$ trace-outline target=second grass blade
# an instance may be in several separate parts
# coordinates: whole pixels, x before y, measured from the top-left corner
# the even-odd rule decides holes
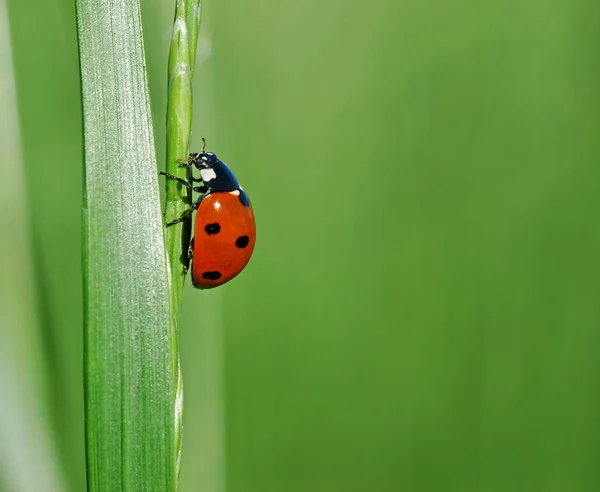
[[[191,134],[192,118],[192,81],[196,49],[201,16],[201,0],[176,0],[175,16],[169,56],[168,75],[169,79],[167,115],[167,172],[185,178],[187,173],[179,165],[179,161],[188,158],[188,146]],[[166,229],[166,242],[171,274],[170,292],[175,330],[174,340],[177,353],[179,335],[179,312],[185,279],[184,267],[187,263],[187,250],[191,235],[191,218]],[[179,218],[191,205],[191,193],[174,180],[166,180],[165,221],[169,222]],[[177,396],[175,439],[177,467],[175,476],[179,477],[181,458],[183,403],[183,384],[179,361],[177,361]]]

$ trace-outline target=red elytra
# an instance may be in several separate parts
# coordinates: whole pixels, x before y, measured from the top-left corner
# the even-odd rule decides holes
[[[205,196],[200,203],[196,213],[192,249],[192,280],[195,287],[202,289],[214,288],[227,282],[239,274],[250,260],[255,245],[256,231],[254,214],[251,206],[242,204],[239,190],[225,192],[212,192]]]

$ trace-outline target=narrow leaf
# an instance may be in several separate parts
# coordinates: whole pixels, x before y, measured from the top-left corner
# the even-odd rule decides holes
[[[142,37],[139,0],[76,0],[77,7],[85,133],[84,246],[83,256],[85,277],[85,364],[88,483],[88,491],[174,491],[176,486],[174,433],[176,381],[175,374],[174,331],[170,309],[167,267]]]
[[[178,165],[180,161],[187,159],[192,123],[192,79],[197,42],[201,16],[201,0],[177,0],[169,58],[168,73],[169,80],[168,89],[167,124],[167,158],[166,169],[168,173],[184,178],[187,172]],[[185,279],[185,268],[188,264],[187,251],[191,236],[191,218],[166,229],[166,244],[171,272],[170,295],[173,312],[173,321],[176,333],[174,340],[175,345],[174,352],[178,354],[179,322],[179,314]],[[166,192],[165,221],[170,222],[182,216],[191,205],[191,192],[175,180],[167,179]],[[178,359],[176,369],[177,377],[177,398],[175,436],[177,465],[175,474],[179,477],[181,457],[183,406],[183,381]]]
[[[197,0],[177,0],[174,25],[169,56],[168,75],[169,79],[167,117],[167,158],[166,171],[182,178],[186,177],[186,170],[179,166],[179,161],[187,159],[192,125],[192,78],[201,14],[201,2]],[[186,255],[191,233],[191,221],[187,220],[167,228],[166,237],[172,275],[172,301],[175,307],[175,316],[177,319],[185,280],[184,267],[187,263]],[[191,204],[191,195],[181,184],[173,180],[166,180],[166,203],[165,220],[168,222],[181,217]]]

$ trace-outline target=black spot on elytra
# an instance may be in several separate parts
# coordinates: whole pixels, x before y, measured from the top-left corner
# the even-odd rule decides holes
[[[249,242],[249,237],[246,235],[245,235],[237,238],[235,243],[237,248],[245,248],[248,246]]]
[[[220,279],[222,275],[220,272],[216,271],[207,271],[202,273],[202,278],[208,280],[216,280]]]
[[[204,228],[205,232],[210,235],[217,234],[220,232],[221,228],[219,223],[210,223],[212,224],[207,224]]]

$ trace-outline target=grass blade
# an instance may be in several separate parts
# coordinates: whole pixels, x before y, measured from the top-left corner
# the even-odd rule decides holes
[[[201,2],[197,0],[177,0],[174,25],[170,50],[168,74],[169,78],[167,116],[167,172],[183,178],[186,178],[186,169],[179,167],[178,160],[187,160],[192,121],[192,79],[201,13]],[[172,298],[177,319],[185,278],[183,267],[187,262],[186,258],[191,232],[191,220],[187,220],[166,229],[166,239],[172,275]],[[166,180],[166,202],[165,221],[171,221],[181,216],[191,205],[191,196],[182,185],[173,180]]]
[[[177,0],[174,25],[169,56],[168,76],[167,135],[167,158],[166,169],[168,173],[185,178],[186,170],[179,166],[178,160],[185,160],[188,156],[188,147],[191,134],[192,118],[192,80],[201,14],[201,0]],[[185,279],[184,268],[187,263],[187,250],[191,235],[191,218],[166,229],[166,243],[171,272],[170,295],[173,312],[173,323],[175,327],[175,353],[178,353],[179,325],[179,314]],[[191,206],[191,193],[180,184],[173,180],[166,180],[165,221],[169,222],[181,216]],[[180,477],[183,406],[183,384],[179,361],[177,359],[177,398],[175,434],[176,450],[176,476]]]
[[[144,56],[139,4],[138,0],[76,0],[79,36],[85,133],[84,250],[86,347],[85,360],[88,484],[88,491],[174,491],[176,487],[174,426],[176,393],[174,335],[168,292],[168,278]]]

